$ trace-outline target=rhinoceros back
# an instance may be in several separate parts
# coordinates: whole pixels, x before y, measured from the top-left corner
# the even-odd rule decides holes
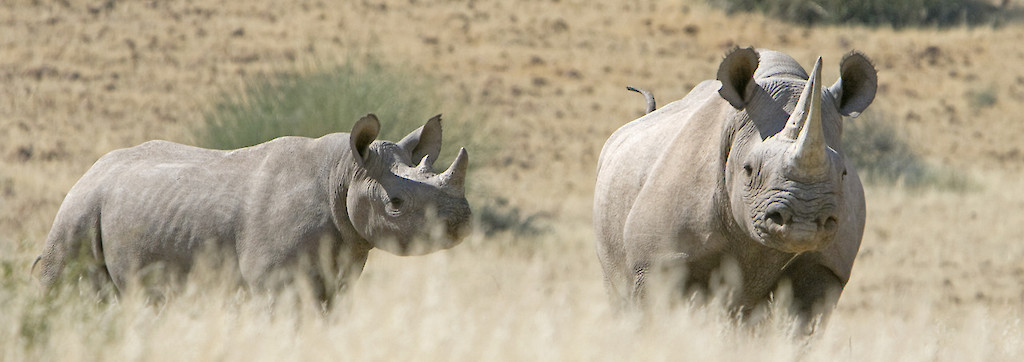
[[[165,141],[150,141],[134,147],[113,151],[97,161],[70,191],[58,214],[51,237],[59,237],[63,234],[80,234],[94,224],[85,234],[94,240],[93,254],[107,269],[119,290],[137,270],[158,262],[165,268],[188,272],[198,252],[218,250],[233,258],[247,258],[245,251],[258,249],[257,243],[270,244],[269,240],[283,239],[277,234],[316,236],[333,226],[325,186],[332,153],[320,148],[339,149],[331,146],[339,136],[329,136],[319,139],[288,137],[244,149],[227,151],[198,148]],[[262,245],[264,250],[274,251],[273,245]]]
[[[671,149],[681,136],[694,136],[688,132],[718,132],[717,123],[700,117],[701,109],[722,107],[725,103],[718,96],[717,90],[720,85],[719,81],[705,81],[698,85],[684,97],[625,125],[612,134],[606,142],[600,155],[595,189],[593,221],[597,238],[597,251],[603,267],[609,288],[620,290],[625,286],[617,285],[617,281],[628,280],[624,272],[631,269],[626,264],[626,253],[624,245],[624,226],[638,196],[652,176],[657,164],[664,163],[666,157],[689,157],[693,155],[673,155]]]

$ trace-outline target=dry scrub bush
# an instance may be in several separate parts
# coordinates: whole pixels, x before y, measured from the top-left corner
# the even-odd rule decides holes
[[[875,26],[891,26],[895,28],[930,26],[946,27],[964,25],[996,24],[1009,17],[1008,10],[981,0],[892,0],[888,1],[864,0],[708,0],[708,2],[729,12],[742,11],[759,11],[769,16],[792,22],[809,25],[818,24],[863,24]]]
[[[843,154],[856,166],[858,171],[868,183],[905,186],[911,189],[934,188],[956,191],[965,191],[971,188],[972,184],[965,174],[959,173],[952,169],[928,163],[922,157],[906,140],[905,134],[892,124],[885,112],[868,112],[855,119],[845,120],[843,127]]]

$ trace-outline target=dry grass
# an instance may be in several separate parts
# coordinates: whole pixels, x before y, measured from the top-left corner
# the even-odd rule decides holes
[[[1020,360],[1024,351],[1024,222],[1024,128],[1018,116],[1024,112],[1024,26],[1010,25],[997,29],[902,30],[856,27],[803,28],[748,14],[729,16],[696,2],[539,1],[453,2],[429,1],[305,2],[301,1],[203,2],[74,2],[69,6],[16,0],[0,6],[0,216],[0,360],[275,360],[279,359],[440,360],[667,360],[833,359],[852,360]],[[546,215],[549,233],[474,235],[460,248],[423,257],[399,258],[375,252],[354,292],[351,309],[321,318],[284,300],[273,307],[258,298],[204,291],[200,284],[160,307],[148,307],[136,296],[111,304],[97,304],[84,297],[42,301],[28,277],[28,266],[39,250],[63,195],[96,158],[110,150],[157,138],[188,142],[211,98],[222,90],[240,88],[247,76],[367,56],[432,74],[450,105],[469,104],[487,111],[481,118],[507,146],[496,151],[491,166],[472,170],[472,181],[526,213]],[[772,320],[751,328],[736,328],[715,308],[676,308],[644,323],[609,312],[592,246],[590,212],[594,167],[601,144],[611,132],[643,111],[643,99],[622,89],[627,84],[651,89],[663,104],[680,97],[699,81],[711,77],[727,48],[748,44],[785,51],[806,64],[823,55],[826,78],[834,79],[842,53],[856,48],[871,56],[879,69],[881,88],[871,112],[888,115],[926,159],[969,176],[979,184],[971,191],[913,190],[882,186],[868,188],[868,227],[852,278],[827,329],[809,342],[791,342],[784,321]]]

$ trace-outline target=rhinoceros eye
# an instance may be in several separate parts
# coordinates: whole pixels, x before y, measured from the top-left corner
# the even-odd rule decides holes
[[[750,163],[746,163],[745,165],[744,163],[743,169],[746,176],[749,177],[752,175],[752,167]]]
[[[396,216],[401,213],[402,206],[404,205],[404,200],[395,196],[394,198],[390,198],[385,207],[387,212],[392,215]]]

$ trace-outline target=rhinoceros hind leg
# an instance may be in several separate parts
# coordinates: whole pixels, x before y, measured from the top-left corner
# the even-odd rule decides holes
[[[45,291],[54,291],[63,278],[69,278],[75,281],[79,278],[90,283],[99,296],[104,300],[116,296],[117,292],[104,261],[99,226],[99,217],[91,213],[86,213],[79,217],[63,218],[59,216],[47,238],[43,252],[34,263],[32,272],[40,282]]]

